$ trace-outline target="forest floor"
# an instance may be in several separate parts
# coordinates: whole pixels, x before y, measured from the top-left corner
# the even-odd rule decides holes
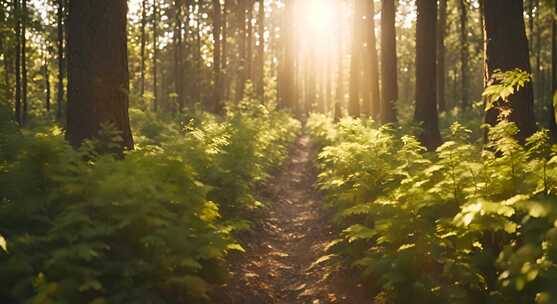
[[[317,170],[314,165],[315,150],[307,136],[301,135],[291,149],[289,159],[264,186],[260,191],[267,206],[256,212],[255,225],[252,230],[241,237],[247,253],[231,256],[231,276],[228,284],[216,289],[213,298],[215,304],[321,304],[325,303],[356,304],[371,303],[369,296],[367,301],[362,287],[357,285],[347,272],[334,271],[324,263],[314,264],[320,257],[327,255],[326,247],[333,239],[335,235],[329,221],[329,216],[323,207],[321,197],[315,187]]]

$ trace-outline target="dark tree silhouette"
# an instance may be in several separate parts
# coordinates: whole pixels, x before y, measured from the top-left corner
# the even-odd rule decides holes
[[[395,20],[396,12],[395,0],[383,0],[383,4],[381,18],[381,55],[382,87],[381,110],[380,119],[382,123],[394,123],[397,121],[396,114],[396,101],[398,97],[397,72],[397,57]]]
[[[69,93],[67,120],[67,136],[71,144],[77,147],[86,139],[97,137],[102,124],[112,124],[121,134],[122,140],[122,148],[133,148],[133,141],[128,118],[128,92],[129,82],[127,52],[127,39],[126,22],[127,2],[123,0],[82,0],[70,2],[69,13]]]
[[[438,115],[436,97],[436,30],[437,8],[436,0],[417,0],[416,48],[416,102],[414,119],[417,123],[421,124],[422,130],[419,135],[419,139],[429,150],[433,150],[441,144],[441,138],[438,123]]]
[[[529,57],[528,41],[526,37],[522,0],[490,0],[484,2],[485,32],[486,36],[484,72],[486,86],[490,83],[493,75],[497,70],[508,71],[518,69],[531,73]],[[519,128],[518,139],[522,141],[534,133],[536,128],[533,105],[533,89],[531,83],[527,83],[524,87],[511,96],[506,106],[511,110],[510,121],[515,122]],[[499,107],[493,107],[486,113],[485,122],[491,125],[496,124],[499,113]]]

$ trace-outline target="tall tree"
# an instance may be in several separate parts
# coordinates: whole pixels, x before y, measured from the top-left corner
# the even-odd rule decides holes
[[[182,20],[183,16],[182,10],[183,6],[183,0],[174,0],[175,17],[174,24],[174,32],[173,36],[174,44],[174,91],[176,95],[177,107],[178,111],[182,111],[184,106],[183,81],[183,66],[182,62],[183,58],[183,42],[182,40],[183,36],[182,32],[183,28]]]
[[[365,86],[366,90],[362,92],[363,99],[362,104],[362,112],[366,115],[370,116],[374,119],[378,121],[380,109],[379,69],[379,65],[378,58],[376,41],[375,24],[375,13],[374,0],[366,0],[365,5],[364,5],[366,14],[365,23],[365,44],[363,56],[365,58],[364,71]]]
[[[3,96],[6,100],[10,100],[12,96],[11,89],[12,85],[10,80],[12,75],[10,74],[14,71],[11,70],[12,66],[11,57],[12,59],[11,53],[9,49],[8,40],[6,35],[0,35],[0,51],[2,54],[2,60],[4,72],[3,74],[4,78],[4,91],[5,95]],[[7,12],[7,7],[0,6],[0,17],[6,27],[8,22],[6,14]]]
[[[382,62],[381,66],[382,86],[381,111],[380,119],[382,123],[396,123],[396,101],[398,98],[397,71],[396,26],[395,25],[396,19],[396,11],[395,0],[383,0],[382,4],[381,23],[381,56]]]
[[[447,0],[439,0],[439,10],[437,38],[437,96],[438,108],[440,112],[444,112],[446,110],[445,89],[446,84],[445,80],[447,77],[445,63],[446,58],[445,39],[447,31]]]
[[[458,5],[460,16],[460,58],[461,80],[460,86],[461,90],[460,94],[461,96],[461,103],[462,109],[466,110],[470,108],[470,103],[468,91],[469,89],[469,80],[468,73],[469,67],[468,63],[469,59],[468,52],[469,54],[468,39],[468,35],[469,31],[468,24],[468,9],[465,0],[458,0]]]
[[[15,119],[20,126],[22,124],[21,103],[22,105],[21,66],[22,59],[21,56],[21,39],[22,33],[21,26],[22,28],[20,14],[21,16],[21,9],[20,0],[13,0],[13,9],[15,16],[15,68],[15,111],[14,109]]]
[[[342,105],[344,102],[344,76],[343,78],[344,71],[343,58],[344,60],[343,45],[343,27],[341,22],[339,25],[339,29],[337,32],[336,42],[337,62],[336,89],[335,93],[334,110],[334,115],[335,121],[339,121],[342,116]],[[339,21],[342,17],[342,3],[337,2],[336,7],[337,12],[336,12],[335,16]]]
[[[129,123],[128,110],[128,94],[129,80],[127,54],[127,33],[126,26],[127,0],[80,0],[70,2],[69,11],[69,81],[69,97],[67,119],[67,136],[72,146],[79,146],[85,139],[96,138],[103,124],[110,124],[120,132],[122,139],[122,148],[133,148],[133,141]]]
[[[29,105],[28,94],[28,80],[27,57],[27,29],[28,17],[27,0],[22,0],[22,6],[20,14],[21,30],[21,56],[22,90],[22,115],[21,122],[24,126],[27,122],[28,118]]]
[[[296,27],[294,17],[294,0],[285,0],[284,17],[282,21],[281,33],[283,48],[281,67],[280,84],[279,82],[280,104],[284,107],[294,110],[296,100],[296,63],[295,32]]]
[[[159,49],[158,40],[159,36],[158,29],[159,25],[158,8],[158,0],[153,0],[153,43],[153,92],[154,97],[153,102],[152,108],[154,112],[157,112],[159,107],[158,82],[158,71]]]
[[[349,114],[353,117],[357,117],[361,115],[360,95],[361,91],[360,88],[361,70],[362,40],[363,36],[362,13],[365,10],[363,5],[365,0],[355,0],[353,11],[354,11],[353,18],[352,41],[351,52],[350,75],[350,92],[348,110]]]
[[[223,99],[226,100],[229,98],[228,59],[228,48],[229,26],[229,20],[228,16],[230,11],[230,6],[231,0],[224,0],[224,9],[222,17],[222,46],[221,61],[222,79]]]
[[[51,106],[51,100],[50,81],[49,60],[49,43],[47,39],[45,42],[45,49],[42,51],[44,52],[43,57],[44,62],[43,63],[43,74],[45,90],[45,108],[47,112],[50,112]]]
[[[64,108],[64,82],[66,69],[65,62],[65,43],[64,38],[65,36],[64,25],[65,0],[57,0],[57,52],[58,50],[57,59],[58,66],[57,83],[57,94],[56,117],[59,122],[63,121],[62,120]]]
[[[245,83],[247,79],[247,49],[248,47],[246,38],[248,29],[247,28],[246,14],[247,4],[252,0],[239,0],[238,19],[239,17],[239,57],[240,61],[239,68],[239,72],[236,89],[236,100],[240,100],[243,98],[245,87]]]
[[[555,102],[557,98],[557,94],[555,94],[557,91],[557,21],[555,17],[557,14],[557,0],[553,0],[552,6],[553,4],[552,33],[552,97],[549,102],[548,111],[548,126],[553,142],[557,142],[557,124],[555,114]]]
[[[490,0],[484,2],[485,30],[486,35],[484,73],[486,86],[491,83],[493,74],[498,70],[507,71],[518,69],[531,73],[529,58],[529,52],[523,13],[523,0]],[[509,120],[516,123],[519,129],[518,139],[522,141],[534,133],[536,128],[533,105],[533,90],[531,82],[527,84],[510,97],[508,102],[504,104],[499,101],[497,105],[486,112],[485,122],[491,125],[496,125],[500,111],[500,107],[508,108],[511,112]]]
[[[141,9],[141,15],[140,42],[140,94],[141,98],[144,98],[145,92],[145,82],[146,60],[146,36],[147,14],[147,0],[142,0]]]
[[[13,9],[15,16],[15,79],[15,107],[14,111],[15,117],[16,122],[21,125],[22,121],[21,120],[21,22],[19,17],[20,13],[20,4],[19,0],[13,0]]]
[[[247,49],[245,61],[246,63],[246,79],[252,82],[254,81],[253,74],[254,71],[253,66],[253,25],[252,21],[253,17],[254,0],[247,0],[247,18],[246,22],[247,22],[246,45]]]
[[[419,135],[419,139],[429,150],[433,150],[441,144],[441,138],[438,123],[438,115],[436,97],[436,35],[437,5],[436,0],[417,0],[416,46],[416,102],[414,120],[421,124],[422,130]]]
[[[213,0],[213,41],[214,45],[213,52],[213,62],[214,84],[213,99],[212,104],[209,110],[216,112],[222,112],[222,107],[221,103],[223,98],[222,76],[221,63],[221,40],[222,18],[222,13],[221,9],[220,0]]]
[[[257,22],[258,26],[258,41],[257,56],[256,89],[258,97],[263,101],[264,99],[264,91],[265,57],[265,0],[259,0],[258,13],[258,18]]]

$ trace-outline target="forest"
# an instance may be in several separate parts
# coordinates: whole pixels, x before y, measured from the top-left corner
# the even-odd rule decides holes
[[[479,304],[557,304],[557,0],[0,0],[0,303],[13,304],[298,304]]]

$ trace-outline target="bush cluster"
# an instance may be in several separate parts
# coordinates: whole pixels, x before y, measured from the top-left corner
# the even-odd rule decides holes
[[[229,108],[224,118],[217,118],[205,113],[183,115],[172,120],[138,110],[131,111],[137,148],[121,156],[97,152],[106,151],[119,140],[118,134],[107,125],[98,140],[85,143],[78,151],[69,146],[58,128],[45,126],[36,130],[19,130],[7,118],[8,112],[2,111],[0,131],[0,234],[8,243],[0,248],[0,303],[197,303],[206,300],[209,285],[226,279],[224,260],[229,250],[244,250],[234,239],[233,233],[250,225],[242,216],[243,212],[258,205],[254,198],[254,188],[286,155],[288,146],[300,128],[299,123],[285,113],[272,111],[253,101],[245,101]]]
[[[538,131],[522,145],[515,140],[517,126],[504,120],[490,129],[488,143],[483,147],[470,141],[471,132],[456,122],[451,126],[448,140],[434,152],[429,152],[413,137],[387,126],[379,127],[364,120],[346,118],[335,124],[326,116],[314,115],[308,121],[309,132],[322,148],[318,158],[320,168],[319,185],[327,198],[327,205],[335,211],[334,221],[339,226],[339,238],[329,246],[339,263],[358,270],[362,279],[373,291],[378,302],[395,303],[557,303],[557,146],[552,145],[547,130]]]

